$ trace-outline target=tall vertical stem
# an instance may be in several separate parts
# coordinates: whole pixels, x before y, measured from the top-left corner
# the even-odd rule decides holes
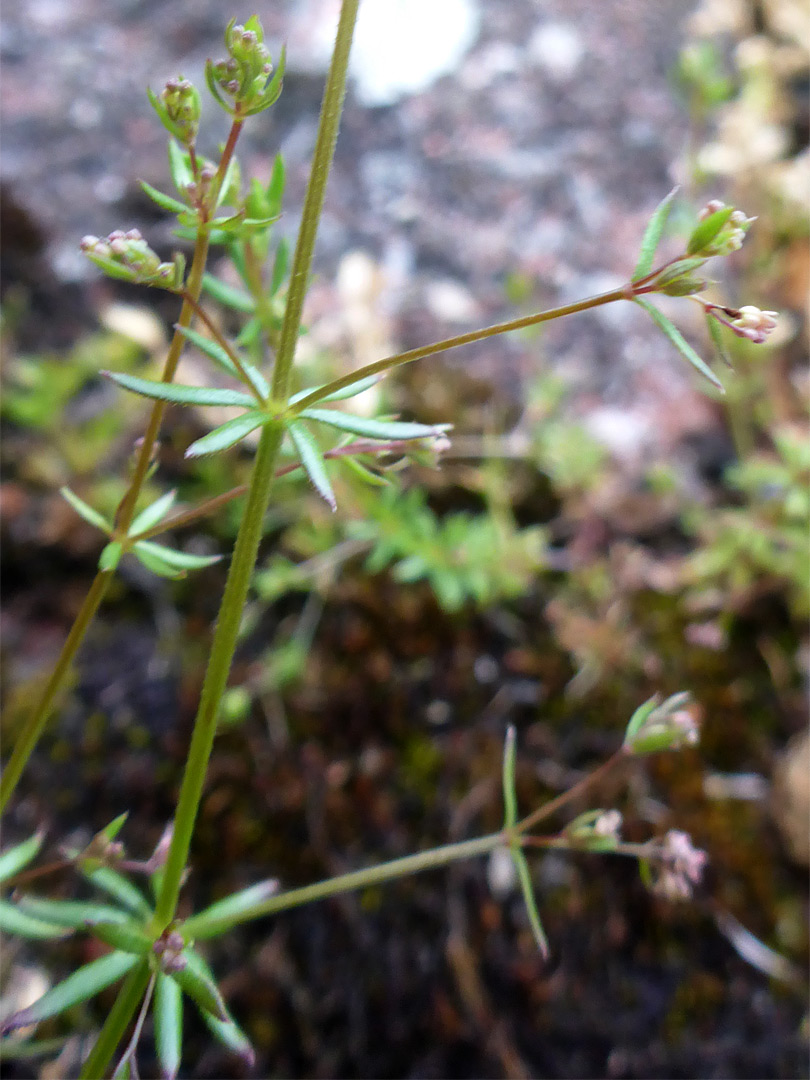
[[[174,918],[217,726],[218,715],[236,645],[241,618],[255,564],[283,429],[279,424],[269,424],[263,429],[251,477],[247,500],[218,617],[175,816],[172,837],[152,926],[155,936],[164,931]],[[325,89],[314,156],[293,263],[291,283],[280,338],[273,383],[273,399],[286,403],[289,392],[289,381],[323,199],[338,130],[348,68],[348,60],[359,0],[343,0],[335,47]]]

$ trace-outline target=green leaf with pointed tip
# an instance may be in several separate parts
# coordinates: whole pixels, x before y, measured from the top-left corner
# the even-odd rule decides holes
[[[654,212],[647,226],[643,237],[638,261],[631,280],[637,280],[646,276],[651,271],[656,250],[661,239],[665,225],[671,211],[675,197],[680,189],[676,187],[663,199]]]
[[[33,940],[46,940],[69,936],[72,931],[63,925],[46,921],[24,911],[18,906],[4,899],[0,899],[0,931]]]
[[[96,834],[99,838],[103,838],[109,841],[116,839],[128,818],[130,812],[126,811],[116,817]]]
[[[321,399],[324,403],[348,399],[357,395],[377,384],[384,376],[379,374],[365,377]],[[291,396],[289,404],[293,405],[311,394],[323,389],[323,387],[308,387]]]
[[[217,102],[229,115],[234,116],[233,106],[224,99],[220,91],[214,72],[214,65],[211,60],[207,60],[205,67],[205,75],[206,81],[209,91]]]
[[[328,504],[332,510],[336,511],[336,500],[326,470],[323,457],[315,439],[302,423],[291,422],[286,427],[304,469],[316,490]]]
[[[236,365],[223,347],[218,343],[197,332],[177,324],[176,330],[222,368],[239,379],[243,378]],[[270,394],[270,388],[264,377],[252,363],[237,354],[239,360],[252,385],[262,399],[267,399]]]
[[[273,105],[280,95],[282,90],[283,80],[286,62],[286,48],[282,47],[276,70],[270,82],[264,91],[259,103],[250,109],[246,110],[245,115],[254,115],[265,110]]]
[[[253,318],[247,321],[235,339],[235,343],[241,347],[245,346],[250,347],[260,340],[263,332],[261,321],[257,318]]]
[[[0,855],[0,882],[4,881],[18,873],[34,859],[41,849],[43,841],[43,834],[38,832],[20,843],[11,847]]]
[[[208,1012],[220,1020],[227,1021],[228,1015],[224,1001],[215,982],[205,967],[198,962],[199,958],[192,950],[187,948],[181,954],[186,962],[186,967],[178,971],[169,973],[169,977],[175,980],[183,992],[189,996],[201,1010]]]
[[[661,704],[661,699],[659,695],[654,695],[635,710],[630,719],[627,726],[623,743],[626,746],[630,744],[653,711]]]
[[[170,170],[174,184],[181,195],[185,195],[189,186],[194,183],[194,179],[188,152],[184,151],[173,137],[168,143],[168,150]]]
[[[507,729],[504,745],[502,776],[504,805],[505,809],[504,828],[511,828],[517,823],[517,800],[515,786],[516,740],[516,728],[510,724]]]
[[[227,201],[229,205],[232,205],[232,198],[238,198],[238,190],[241,185],[241,171],[237,156],[232,156],[229,162],[217,195],[215,208],[218,208]]]
[[[108,905],[78,901],[53,900],[29,895],[22,895],[18,902],[20,910],[36,918],[74,930],[83,929],[91,922],[107,922],[128,923],[132,917],[130,912]]]
[[[158,205],[169,212],[177,214],[189,212],[189,207],[185,204],[164,193],[153,187],[142,179],[139,183],[144,192]]]
[[[124,388],[133,392],[149,398],[163,400],[171,403],[196,406],[236,406],[251,407],[255,405],[255,398],[241,391],[224,388],[191,386],[144,379],[139,377],[105,371],[101,373]]]
[[[149,541],[144,540],[137,543],[134,548],[141,550],[146,550],[152,554],[178,569],[187,570],[202,569],[221,561],[222,555],[198,555],[177,550]]]
[[[413,422],[389,421],[382,421],[361,417],[335,410],[315,409],[304,409],[299,415],[304,418],[329,425],[338,429],[369,438],[379,440],[406,439],[416,439],[436,436],[450,429],[451,425],[426,425]]]
[[[174,1080],[179,1070],[182,1053],[183,1019],[182,992],[177,982],[164,973],[157,973],[153,1014],[156,1049],[162,1077],[166,1080]]]
[[[104,989],[124,976],[138,961],[138,957],[131,953],[113,952],[82,966],[28,1007],[18,1011],[0,1023],[0,1034],[4,1034],[55,1016],[83,1001],[88,1000]]]
[[[218,1040],[228,1047],[242,1058],[249,1067],[255,1063],[255,1055],[250,1041],[236,1023],[223,1001],[226,1016],[226,1020],[220,1020],[210,1012],[202,1010],[201,1014],[206,1024]],[[214,976],[209,966],[200,954],[194,953],[194,962],[200,971],[205,974],[211,982],[215,982]]]
[[[120,541],[114,541],[109,543],[103,548],[98,561],[98,570],[107,572],[114,571],[117,567],[123,554],[123,547]]]
[[[549,947],[536,904],[529,866],[521,849],[513,846],[510,851],[518,876],[532,931],[539,950],[543,958],[547,959],[549,955]]]
[[[242,290],[234,287],[223,282],[209,273],[205,273],[203,277],[203,288],[215,299],[224,306],[243,313],[251,313],[255,311],[256,305],[254,298]]]
[[[726,206],[709,215],[697,224],[689,239],[687,247],[687,254],[691,255],[705,249],[723,228],[734,211],[734,206]]]
[[[160,497],[137,515],[130,526],[128,536],[135,536],[152,528],[161,522],[174,504],[176,497],[176,490],[172,490]]]
[[[164,104],[151,89],[147,87],[147,95],[149,100],[156,112],[164,128],[174,137],[182,140],[180,127],[172,121],[168,114],[168,110]]]
[[[636,296],[635,301],[645,310],[687,361],[722,393],[725,393],[722,384],[714,373],[705,363],[688,343],[668,318],[653,305]]]
[[[139,927],[130,922],[124,923],[117,921],[104,921],[87,923],[87,932],[112,948],[140,956],[146,956],[152,948],[153,940]]]
[[[214,903],[185,921],[182,926],[183,933],[197,941],[216,936],[227,931],[238,922],[242,921],[240,917],[255,905],[262,903],[278,891],[278,881],[269,879],[250,886]]]
[[[188,571],[200,569],[212,565],[221,559],[221,556],[198,556],[178,551],[150,541],[144,540],[134,544],[132,552],[145,567],[159,576],[177,579],[187,576]]]
[[[98,528],[108,536],[111,531],[111,526],[101,514],[86,503],[76,495],[68,487],[64,486],[60,489],[60,494],[82,518],[90,524]]]
[[[146,899],[139,889],[126,878],[108,867],[83,867],[80,860],[79,867],[81,872],[94,886],[112,896],[132,912],[144,916],[151,916],[152,911]]]
[[[185,458],[194,458],[216,453],[223,451],[235,445],[256,429],[266,423],[271,422],[271,418],[266,413],[252,410],[221,425],[190,445],[185,452]]]

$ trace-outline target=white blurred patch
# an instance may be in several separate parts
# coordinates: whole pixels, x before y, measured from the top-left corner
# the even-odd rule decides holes
[[[439,78],[454,71],[476,38],[481,20],[477,0],[364,0],[360,7],[353,43],[350,70],[358,98],[367,106],[385,106],[393,104],[403,97],[424,90]],[[337,21],[337,4],[323,4],[311,48],[324,67],[331,55]]]

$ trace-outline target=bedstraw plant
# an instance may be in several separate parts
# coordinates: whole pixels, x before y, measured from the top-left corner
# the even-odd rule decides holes
[[[648,223],[635,269],[625,285],[600,295],[389,356],[317,387],[296,388],[294,364],[316,235],[341,114],[351,41],[359,0],[342,0],[337,36],[324,92],[316,145],[293,255],[272,233],[284,192],[284,165],[278,156],[268,178],[243,182],[234,149],[249,118],[271,107],[282,90],[284,53],[273,66],[257,16],[225,29],[226,59],[206,64],[207,90],[232,121],[217,160],[208,160],[197,147],[202,95],[185,77],[174,78],[149,99],[169,135],[169,157],[176,194],[165,194],[144,183],[144,191],[163,209],[177,216],[178,234],[194,246],[188,267],[181,254],[163,262],[135,228],[82,240],[84,254],[108,276],[170,292],[180,300],[179,316],[159,380],[105,371],[119,387],[153,401],[144,435],[137,444],[129,486],[109,519],[65,488],[66,501],[105,536],[97,573],[36,708],[19,732],[3,772],[0,804],[5,810],[48,719],[57,708],[78,650],[123,558],[134,558],[155,575],[183,577],[218,558],[192,555],[155,540],[173,529],[213,513],[234,499],[244,500],[173,820],[156,850],[143,862],[129,856],[119,838],[127,816],[118,817],[82,851],[66,850],[58,862],[32,867],[44,840],[39,833],[0,855],[0,879],[15,890],[0,902],[0,926],[8,933],[47,940],[82,931],[99,940],[109,951],[81,967],[34,1003],[3,1021],[5,1050],[21,1049],[11,1033],[57,1015],[118,981],[121,989],[80,1072],[83,1077],[105,1076],[116,1054],[115,1077],[137,1076],[137,1044],[151,1009],[159,1064],[165,1076],[176,1076],[181,1063],[183,997],[192,999],[215,1036],[249,1062],[252,1051],[196,944],[246,922],[330,896],[504,849],[513,861],[537,944],[543,955],[548,951],[527,859],[533,850],[550,848],[622,855],[637,860],[648,886],[671,898],[689,897],[707,859],[681,831],[636,844],[622,840],[620,813],[597,807],[548,832],[536,831],[618,765],[644,755],[697,743],[698,732],[688,693],[649,701],[637,709],[615,754],[565,793],[521,816],[514,789],[516,731],[506,733],[503,761],[504,824],[499,831],[285,891],[276,880],[262,881],[185,918],[178,918],[178,903],[189,866],[195,825],[242,617],[276,476],[299,467],[333,510],[337,507],[326,461],[349,465],[375,486],[377,455],[392,451],[418,458],[445,445],[450,425],[362,417],[335,406],[402,366],[458,346],[613,303],[632,302],[643,308],[682,356],[720,394],[721,380],[649,298],[658,295],[682,297],[703,307],[711,338],[721,357],[724,332],[762,343],[775,324],[775,314],[747,305],[738,310],[703,298],[705,262],[738,249],[752,220],[732,207],[713,201],[701,210],[684,252],[656,267],[653,260],[676,194],[665,197]],[[240,412],[188,446],[187,458],[224,453],[254,433],[258,436],[249,483],[177,512],[172,491],[143,506],[144,483],[159,473],[158,440],[164,413],[169,405],[232,406]],[[106,896],[98,902],[51,900],[35,895],[28,884],[68,865]],[[380,561],[400,560],[402,580],[430,573],[430,536],[395,539]],[[233,385],[187,386],[174,381],[179,361],[187,343],[199,349]],[[243,329],[233,341],[222,335],[203,302],[203,295],[244,317]],[[237,288],[206,273],[206,261],[214,244],[226,250],[242,284]]]

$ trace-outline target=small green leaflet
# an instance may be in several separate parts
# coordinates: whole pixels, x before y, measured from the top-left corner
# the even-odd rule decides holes
[[[635,301],[645,310],[688,362],[717,388],[721,393],[725,393],[722,383],[684,338],[677,329],[665,315],[653,305],[636,296]]]
[[[335,410],[316,409],[304,409],[299,415],[304,418],[326,424],[343,431],[378,440],[416,439],[437,436],[449,430],[451,426],[446,424],[434,425],[426,425],[412,422],[390,421],[382,421],[361,417]]]
[[[267,423],[271,422],[272,418],[265,413],[257,410],[252,410],[221,425],[190,445],[185,452],[185,458],[195,458],[219,452],[229,448],[236,444],[257,428]]]
[[[255,300],[247,293],[223,282],[209,273],[205,273],[203,277],[203,287],[212,297],[225,306],[243,313],[252,313],[256,306]]]
[[[334,512],[337,507],[335,496],[327,475],[323,457],[315,439],[302,423],[291,422],[286,427],[304,469],[316,489]]]
[[[172,490],[162,496],[139,513],[132,522],[129,531],[129,536],[135,536],[152,528],[160,523],[174,504],[176,497],[176,491]]]
[[[359,394],[377,384],[385,376],[378,374],[364,377],[351,384],[320,399],[324,402],[328,402],[348,399]],[[314,393],[324,389],[324,387],[307,387],[291,396],[289,404],[293,405]]]
[[[144,379],[134,376],[104,371],[102,374],[124,388],[143,396],[178,404],[198,406],[241,406],[251,408],[255,403],[255,398],[241,391],[224,388],[190,386]]]
[[[200,556],[178,551],[153,542],[144,540],[136,542],[132,551],[143,565],[160,576],[175,578],[185,577],[188,571],[203,568],[212,565],[220,560],[221,556]]]
[[[638,262],[632,276],[632,280],[635,281],[646,276],[652,270],[653,260],[665,226],[679,188],[676,187],[663,199],[654,212],[646,228],[642,241]]]

